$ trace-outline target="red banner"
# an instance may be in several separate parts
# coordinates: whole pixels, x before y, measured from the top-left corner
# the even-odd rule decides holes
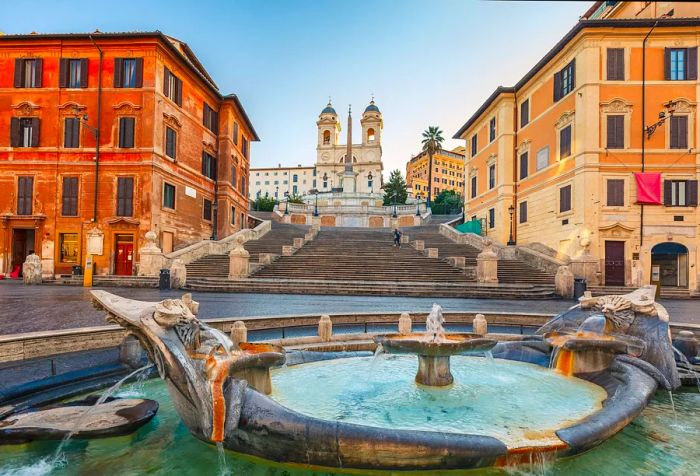
[[[662,204],[661,195],[661,173],[634,173],[637,185],[637,204]]]

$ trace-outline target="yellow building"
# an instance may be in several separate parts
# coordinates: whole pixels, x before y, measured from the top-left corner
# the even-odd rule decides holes
[[[432,198],[445,190],[452,190],[462,194],[464,187],[464,168],[465,164],[464,147],[458,147],[450,151],[440,149],[433,157],[433,171],[432,175],[433,183]],[[427,198],[428,170],[428,164],[429,158],[427,152],[421,152],[406,164],[406,177],[407,187],[414,197]]]
[[[596,2],[583,18],[513,87],[498,87],[454,136],[465,140],[468,153],[465,176],[466,217],[487,220],[487,236],[504,244],[512,236],[519,245],[539,243],[586,265],[575,268],[593,284],[634,286],[651,282],[652,268],[663,286],[696,290],[699,283],[697,182],[700,171],[700,152],[695,148],[700,124],[695,117],[699,92],[697,46],[700,40],[700,5],[675,2]],[[637,180],[642,180],[648,193],[640,194]],[[673,10],[685,18],[668,18],[668,11]]]

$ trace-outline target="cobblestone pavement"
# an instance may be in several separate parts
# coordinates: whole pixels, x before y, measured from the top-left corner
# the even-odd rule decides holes
[[[442,305],[445,310],[523,312],[555,314],[573,305],[573,301],[555,300],[515,300],[357,296],[298,295],[215,293],[193,293],[194,299],[200,302],[200,317],[204,319],[218,317],[235,317],[265,315],[316,314],[344,312],[403,311],[429,311],[434,301]],[[0,335],[28,332],[105,325],[104,312],[95,310],[92,306],[88,289],[75,286],[26,286],[18,282],[0,281]],[[666,300],[662,302],[669,311],[673,322],[700,324],[700,300]],[[169,297],[180,297],[182,292],[140,288],[103,288],[109,292],[137,300],[156,301]]]

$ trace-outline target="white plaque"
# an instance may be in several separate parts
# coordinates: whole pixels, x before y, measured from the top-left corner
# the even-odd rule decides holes
[[[196,198],[197,195],[196,190],[188,186],[186,186],[185,189],[185,195],[190,196],[188,197]]]
[[[103,255],[103,247],[104,235],[102,231],[97,228],[93,228],[88,232],[87,239],[87,255]]]

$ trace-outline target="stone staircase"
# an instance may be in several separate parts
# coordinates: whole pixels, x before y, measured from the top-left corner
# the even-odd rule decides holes
[[[250,240],[244,243],[244,247],[250,254],[250,263],[255,267],[258,263],[260,253],[270,253],[276,255],[281,255],[283,246],[292,245],[295,238],[303,238],[308,231],[310,227],[302,225],[295,225],[279,223],[272,221],[272,229],[258,240]],[[211,254],[203,257],[186,265],[188,280],[195,278],[210,278],[227,279],[229,271],[229,257],[225,254]]]
[[[477,267],[476,257],[479,253],[478,249],[470,245],[456,243],[439,232],[439,225],[426,225],[428,226],[402,228],[403,233],[408,236],[411,242],[418,240],[423,240],[426,248],[438,248],[438,258],[445,260],[450,257],[464,257],[466,267]],[[498,261],[498,275],[499,283],[514,284],[554,285],[554,274],[538,269],[516,260],[503,260]]]

